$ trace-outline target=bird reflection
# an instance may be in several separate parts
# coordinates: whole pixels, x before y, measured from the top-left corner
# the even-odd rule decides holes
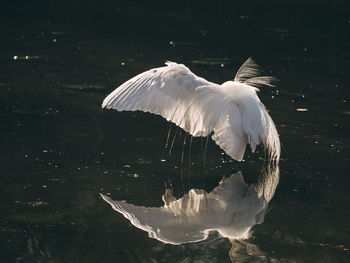
[[[269,165],[258,178],[258,182],[249,186],[245,182],[242,173],[238,172],[226,178],[223,178],[219,185],[209,193],[201,189],[192,189],[182,197],[178,199],[174,197],[171,190],[167,189],[162,197],[164,202],[164,207],[150,207],[138,206],[122,201],[116,201],[111,199],[107,196],[101,194],[102,198],[111,205],[113,209],[120,213],[131,222],[134,226],[147,232],[150,238],[154,238],[162,242],[176,245],[201,241],[207,239],[210,233],[216,232],[222,237],[230,239],[232,246],[230,253],[231,259],[242,256],[240,253],[242,246],[246,251],[255,252],[256,256],[262,254],[257,247],[244,240],[249,238],[252,226],[262,223],[269,203],[273,196],[279,181],[279,168],[275,165]]]

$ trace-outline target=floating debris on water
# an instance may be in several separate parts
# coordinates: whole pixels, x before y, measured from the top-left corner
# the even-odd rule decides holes
[[[65,33],[64,32],[52,31],[51,34],[54,35],[64,35]]]
[[[101,91],[105,89],[105,86],[101,85],[87,84],[79,84],[81,85],[75,84],[63,84],[61,87],[64,89],[70,90],[74,90],[89,91]]]
[[[25,55],[22,56],[18,55],[14,55],[13,58],[13,60],[34,60],[43,59],[43,57],[34,55],[35,56]]]
[[[228,58],[213,58],[207,57],[209,58],[204,58],[199,60],[195,60],[191,61],[191,63],[201,65],[208,65],[213,66],[218,65],[222,67],[224,67],[228,60]]]

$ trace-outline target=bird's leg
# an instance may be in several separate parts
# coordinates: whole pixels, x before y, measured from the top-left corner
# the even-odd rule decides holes
[[[173,139],[172,142],[169,152],[169,156],[170,155],[175,141],[176,136],[180,126],[181,126],[181,124],[183,121],[186,115],[189,111],[194,102],[194,99],[182,117],[178,125]],[[176,109],[173,115],[174,118],[176,112],[177,111],[180,104],[180,102]]]
[[[169,156],[170,156],[174,145],[175,141],[179,128],[179,126],[178,126],[175,132],[171,145],[169,151]]]
[[[206,136],[206,141],[204,151],[203,160],[204,164],[204,168],[205,168],[206,160],[206,154],[207,150],[208,142],[209,135]]]
[[[191,104],[182,117],[182,118],[179,123],[175,132],[174,138],[173,138],[170,149],[169,150],[169,155],[170,155],[175,141],[178,130],[185,116],[189,110],[192,105],[192,102]],[[176,108],[173,114],[172,119],[173,119],[178,109],[181,104],[182,103],[179,103]],[[168,145],[168,140],[170,136],[170,129],[168,135],[167,143]]]
[[[172,123],[170,122],[169,130],[168,133],[165,147],[167,150],[169,141],[170,138]],[[178,103],[178,105],[177,105],[171,118],[171,120],[173,120],[176,113],[178,109],[181,104],[182,103]],[[170,149],[169,156],[171,151]]]
[[[191,168],[191,155],[190,157],[191,153],[191,149],[193,136],[191,135],[190,136],[189,152],[189,168]]]
[[[169,129],[166,142],[165,147],[166,150],[168,147],[169,140],[171,132],[172,124],[173,123],[170,123],[169,128]]]
[[[184,160],[184,152],[186,143],[187,133],[185,133],[184,138],[182,149],[181,161],[181,165],[183,168]]]
[[[171,182],[170,177],[168,177],[168,180],[171,191],[173,192],[173,186]]]
[[[186,143],[186,139],[187,135],[185,132],[183,145],[182,149],[181,162],[181,180],[183,189],[185,192],[184,181],[184,151]]]
[[[201,143],[201,152],[203,158],[204,149],[203,151],[203,137],[202,136],[200,137]]]

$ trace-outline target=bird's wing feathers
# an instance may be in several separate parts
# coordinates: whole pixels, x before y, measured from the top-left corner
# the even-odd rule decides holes
[[[245,136],[246,140],[250,145],[252,152],[255,152],[256,146],[262,143],[265,147],[269,160],[276,160],[278,163],[280,156],[280,143],[278,134],[274,123],[265,107],[261,102],[257,95],[255,89],[251,86],[246,85],[248,84],[240,84],[244,86],[241,87],[239,92],[236,98],[232,100],[237,104],[241,117],[241,127]],[[234,122],[230,121],[231,126],[233,127],[233,123]],[[244,138],[242,138],[241,143],[244,143]]]
[[[208,233],[205,232],[206,228],[200,221],[200,214],[195,210],[196,206],[191,203],[191,197],[184,200],[180,199],[174,202],[170,206],[158,207],[148,207],[138,206],[122,201],[111,200],[108,196],[100,194],[105,201],[111,205],[114,210],[122,214],[126,218],[136,227],[147,232],[149,237],[156,239],[163,242],[178,245],[184,243],[196,242],[207,239]]]
[[[270,158],[278,161],[280,153],[280,146],[278,134],[275,126],[265,107],[261,102],[256,93],[256,88],[243,83],[229,81],[221,85],[220,89],[215,89],[211,88],[212,91],[205,97],[213,97],[209,104],[202,103],[203,111],[211,121],[209,126],[206,122],[205,126],[213,129],[214,133],[211,138],[229,155],[236,160],[241,161],[244,155],[246,144],[249,143],[253,153],[258,145],[263,142]],[[201,87],[198,92],[206,89]]]
[[[232,238],[247,238],[248,233],[252,226],[257,223],[261,223],[269,200],[265,200],[261,189],[267,190],[272,185],[267,175],[263,183],[256,187],[247,185],[244,181],[243,175],[239,172],[221,180],[219,185],[208,194],[205,190],[199,189],[192,189],[181,198],[176,199],[168,189],[165,194],[172,198],[171,202],[161,207],[147,207],[134,205],[123,201],[112,200],[110,197],[100,194],[104,201],[111,205],[114,210],[120,213],[136,227],[147,232],[149,237],[154,238],[165,243],[175,244],[176,245],[185,243],[196,242],[206,239],[210,231],[218,231],[222,236]]]
[[[188,132],[195,136],[205,136],[212,131],[200,125],[203,115],[198,113],[201,109],[197,107],[198,101],[196,94],[196,89],[201,86],[219,86],[193,74],[188,68],[183,65],[172,62],[166,62],[167,66],[149,70],[136,76],[123,84],[106,97],[101,107],[112,108],[121,111],[127,110],[132,111],[140,110],[160,115],[179,126]]]
[[[263,85],[271,85],[268,77],[256,77],[259,71],[252,60],[248,59],[239,70],[234,81],[228,82],[221,85],[215,84],[197,76],[183,65],[167,61],[166,66],[149,70],[136,76],[123,84],[106,97],[101,107],[111,108],[120,111],[134,111],[139,110],[160,115],[182,128],[193,136],[206,136],[213,132],[212,139],[229,155],[235,160],[242,161],[247,142],[251,145],[252,151],[262,141],[266,147],[271,157],[279,158],[279,138],[275,127],[268,113],[256,94],[254,86]],[[252,87],[247,83],[253,83]]]
[[[232,103],[228,103],[229,113],[225,115],[221,122],[215,128],[213,133],[212,138],[216,143],[222,149],[230,156],[237,161],[242,161],[247,142],[247,138],[243,131],[242,126],[242,115],[238,105]]]

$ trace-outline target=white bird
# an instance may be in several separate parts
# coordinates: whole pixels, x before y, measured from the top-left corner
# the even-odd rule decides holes
[[[138,206],[122,201],[113,200],[107,196],[100,194],[103,199],[116,211],[120,213],[126,218],[136,227],[147,232],[149,237],[156,239],[162,242],[177,245],[185,243],[197,242],[207,239],[210,232],[216,232],[222,237],[228,238],[232,240],[249,238],[250,230],[254,225],[262,223],[269,203],[274,194],[279,181],[279,167],[274,165],[268,167],[260,177],[259,183],[248,186],[244,181],[242,174],[239,172],[221,181],[220,184],[209,193],[201,189],[192,189],[181,198],[177,199],[173,196],[171,191],[167,189],[163,196],[164,206],[160,207],[148,207]]]
[[[273,86],[271,82],[273,78],[265,76],[258,76],[259,72],[256,64],[249,58],[239,69],[233,81],[227,81],[220,85],[206,80],[193,74],[185,65],[167,61],[165,67],[151,69],[138,75],[122,84],[104,99],[101,107],[121,111],[143,111],[160,115],[177,125],[193,136],[207,136],[212,133],[212,138],[220,148],[237,161],[242,161],[245,150],[249,142],[252,152],[255,152],[256,146],[262,143],[267,151],[269,159],[279,161],[280,155],[280,143],[278,134],[275,126],[265,107],[257,96],[258,87],[264,85]]]

